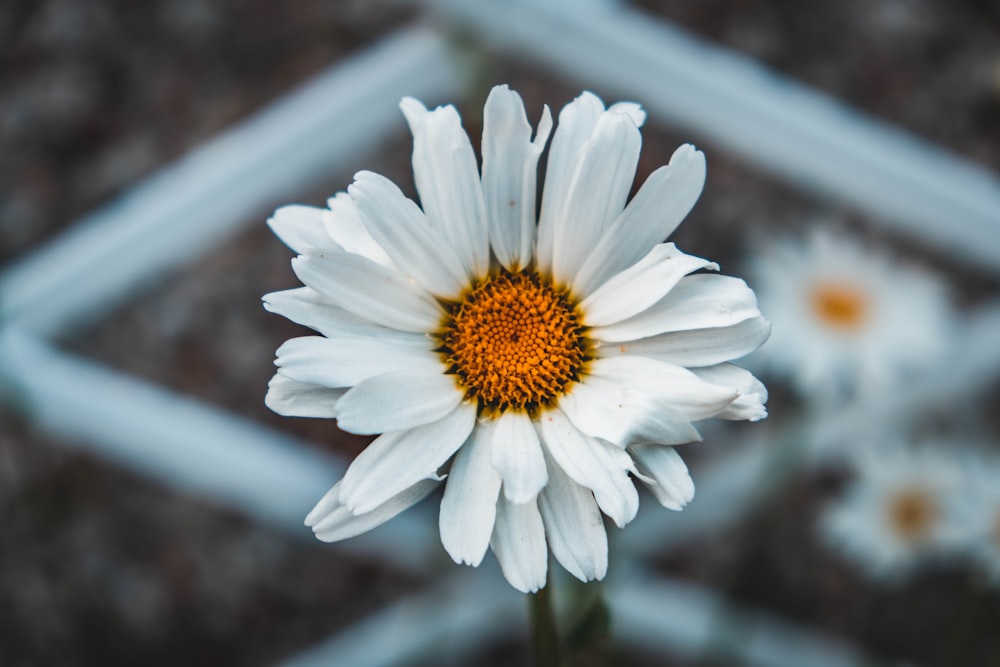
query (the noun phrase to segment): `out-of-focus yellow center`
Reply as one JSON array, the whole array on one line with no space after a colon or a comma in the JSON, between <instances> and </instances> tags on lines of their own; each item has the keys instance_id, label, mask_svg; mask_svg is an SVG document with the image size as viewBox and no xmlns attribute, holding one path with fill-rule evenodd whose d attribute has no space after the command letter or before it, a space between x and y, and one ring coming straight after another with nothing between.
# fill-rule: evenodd
<instances>
[{"instance_id":1,"label":"out-of-focus yellow center","mask_svg":"<svg viewBox=\"0 0 1000 667\"><path fill-rule=\"evenodd\" d=\"M439 335L442 344L439 349L452 373L456 374L469 396L478 399L482 411L499 412L512 408L533 411L554 401L576 380L587 357L587 344L579 317L567 293L556 289L533 272L508 273L504 271L478 285L452 307Z\"/></svg>"},{"instance_id":2,"label":"out-of-focus yellow center","mask_svg":"<svg viewBox=\"0 0 1000 667\"><path fill-rule=\"evenodd\" d=\"M813 310L820 321L829 326L840 329L853 329L859 327L864 321L867 314L869 304L865 295L859 290L851 286L836 284L821 284L814 287L811 295Z\"/></svg>"},{"instance_id":3,"label":"out-of-focus yellow center","mask_svg":"<svg viewBox=\"0 0 1000 667\"><path fill-rule=\"evenodd\" d=\"M890 500L888 511L890 525L895 532L897 536L908 542L917 542L927 537L937 518L938 510L933 499L924 488L910 488L897 492Z\"/></svg>"}]
</instances>

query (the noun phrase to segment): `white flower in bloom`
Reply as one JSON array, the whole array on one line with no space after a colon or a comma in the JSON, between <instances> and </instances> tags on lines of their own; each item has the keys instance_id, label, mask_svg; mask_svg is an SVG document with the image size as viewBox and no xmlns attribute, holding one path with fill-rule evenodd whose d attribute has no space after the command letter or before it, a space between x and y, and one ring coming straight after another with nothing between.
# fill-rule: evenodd
<instances>
[{"instance_id":1,"label":"white flower in bloom","mask_svg":"<svg viewBox=\"0 0 1000 667\"><path fill-rule=\"evenodd\" d=\"M950 317L943 284L927 273L895 264L890 258L825 228L817 227L804 239L772 240L751 266L761 305L775 326L774 334L757 355L757 360L794 381L800 390L813 397L825 399L848 393L872 395L908 378L913 372L932 365L945 350L949 335Z\"/></svg>"},{"instance_id":2,"label":"white flower in bloom","mask_svg":"<svg viewBox=\"0 0 1000 667\"><path fill-rule=\"evenodd\" d=\"M914 567L929 558L952 551L957 538L964 529L961 518L955 511L954 498L962 479L952 454L944 449L926 446L915 451L899 448L884 450L868 448L855 459L857 475L839 501L831 505L821 517L820 528L829 543L851 558L873 577L891 581L908 575Z\"/></svg>"},{"instance_id":3,"label":"white flower in bloom","mask_svg":"<svg viewBox=\"0 0 1000 667\"><path fill-rule=\"evenodd\" d=\"M305 520L321 541L337 541L370 530L420 500L446 479L439 515L442 545L455 561L477 565L491 546L509 583L523 592L545 585L548 548L568 571L582 580L602 579L607 568L607 541L601 512L622 527L635 516L639 499L632 477L642 480L665 507L679 509L693 497L693 481L672 446L700 439L692 422L711 417L757 420L765 416L766 389L750 373L728 362L755 350L769 334L751 290L740 279L696 272L718 267L664 242L694 205L705 181L704 155L689 145L678 148L667 165L654 172L626 207L640 151L643 112L634 104L605 105L586 92L563 109L551 144L540 215L536 223L536 166L553 124L546 108L534 136L519 95L502 86L493 89L485 105L481 172L456 110L449 105L430 111L413 98L400 103L414 136L413 168L422 209L384 177L365 171L324 210L298 206L279 209L269 223L278 236L298 254L292 266L306 287L266 295L265 308L320 332L281 345L266 403L285 416L336 417L342 430L378 435Z\"/></svg>"}]
</instances>

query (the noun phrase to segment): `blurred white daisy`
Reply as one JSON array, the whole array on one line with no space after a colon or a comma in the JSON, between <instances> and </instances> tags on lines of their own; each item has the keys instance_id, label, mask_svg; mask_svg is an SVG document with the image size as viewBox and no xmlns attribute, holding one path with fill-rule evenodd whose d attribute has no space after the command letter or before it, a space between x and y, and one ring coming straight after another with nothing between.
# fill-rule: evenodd
<instances>
[{"instance_id":1,"label":"blurred white daisy","mask_svg":"<svg viewBox=\"0 0 1000 667\"><path fill-rule=\"evenodd\" d=\"M952 453L941 447L924 446L914 452L901 447L891 449L869 448L856 458L856 476L841 499L827 507L820 519L820 529L830 545L851 558L872 577L888 581L898 580L910 574L915 567L929 558L951 552L958 535L965 530L961 517L956 513L953 500L962 479Z\"/></svg>"},{"instance_id":2,"label":"blurred white daisy","mask_svg":"<svg viewBox=\"0 0 1000 667\"><path fill-rule=\"evenodd\" d=\"M605 105L587 92L562 109L550 149L540 215L536 223L536 166L553 124L546 107L534 138L520 96L501 85L492 90L485 105L481 172L456 110L449 105L431 111L409 97L400 103L414 136L413 166L422 209L383 176L364 171L324 209L296 206L279 209L269 223L278 236L298 254L292 266L306 287L266 295L265 307L323 334L290 340L280 347L266 403L280 414L337 418L342 430L378 436L305 520L321 541L336 541L367 531L414 504L447 478L438 522L443 546L455 561L478 565L490 545L508 581L522 592L544 586L549 548L568 572L585 581L604 577L607 565L607 542L601 511L622 527L637 514L638 496L631 475L645 482L664 506L678 510L693 497L693 484L673 445L700 439L692 422L710 417L757 420L765 416L766 389L748 372L729 363L757 348L770 331L751 291L741 279L695 272L717 266L660 241L672 233L699 197L705 178L704 155L688 144L677 149L668 165L654 171L626 207L640 149L643 113L636 104Z\"/></svg>"},{"instance_id":3,"label":"blurred white daisy","mask_svg":"<svg viewBox=\"0 0 1000 667\"><path fill-rule=\"evenodd\" d=\"M1000 459L995 456L980 456L968 463L968 483L962 485L955 499L956 513L963 528L957 545L963 554L969 557L982 568L994 585L1000 585Z\"/></svg>"},{"instance_id":4,"label":"blurred white daisy","mask_svg":"<svg viewBox=\"0 0 1000 667\"><path fill-rule=\"evenodd\" d=\"M754 259L751 268L762 308L775 325L774 334L755 357L761 364L790 379L808 397L822 401L849 395L872 395L905 380L915 372L933 365L945 350L952 325L944 285L929 273L897 264L887 256L824 227L815 227L805 239L774 240Z\"/></svg>"}]
</instances>

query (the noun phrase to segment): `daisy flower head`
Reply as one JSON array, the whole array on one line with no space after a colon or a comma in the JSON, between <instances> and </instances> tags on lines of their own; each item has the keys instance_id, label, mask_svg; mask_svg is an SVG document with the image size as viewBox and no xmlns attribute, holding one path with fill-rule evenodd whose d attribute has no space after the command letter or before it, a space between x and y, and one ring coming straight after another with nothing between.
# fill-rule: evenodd
<instances>
[{"instance_id":1,"label":"daisy flower head","mask_svg":"<svg viewBox=\"0 0 1000 667\"><path fill-rule=\"evenodd\" d=\"M775 324L775 333L756 355L761 364L790 379L803 394L817 400L877 394L928 367L946 350L951 322L944 285L932 275L912 267L901 266L887 256L826 227L816 225L805 238L769 241L769 246L754 258L751 270L762 308Z\"/></svg>"},{"instance_id":2,"label":"daisy flower head","mask_svg":"<svg viewBox=\"0 0 1000 667\"><path fill-rule=\"evenodd\" d=\"M694 422L711 417L757 420L765 416L766 389L750 373L728 362L757 349L770 330L744 281L701 271L718 267L663 242L692 208L705 182L705 157L690 145L681 146L627 203L640 151L643 110L628 102L607 107L594 94L584 93L562 109L549 151L540 210L536 217L536 166L554 124L546 107L534 132L519 96L504 85L493 88L484 109L481 170L456 110L451 105L429 110L412 98L400 103L414 137L413 166L420 207L381 175L363 171L323 209L295 206L278 209L269 225L297 254L292 267L305 286L264 296L265 308L313 329L320 335L292 339L280 347L265 403L281 415L336 418L342 430L360 434L379 434L305 520L321 541L340 541L381 524L444 484L439 519L442 544L456 562L478 565L490 546L509 582L520 591L533 591L545 585L548 551L581 581L603 578L607 565L607 542L602 513L622 527L636 515L639 497L632 478L642 481L665 507L679 509L693 497L693 484L673 445L699 440Z\"/></svg>"},{"instance_id":3,"label":"daisy flower head","mask_svg":"<svg viewBox=\"0 0 1000 667\"><path fill-rule=\"evenodd\" d=\"M964 530L963 521L953 502L962 482L961 472L945 447L925 446L913 451L900 447L885 450L865 449L865 455L856 457L856 476L841 499L826 509L820 520L820 530L829 544L857 563L870 577L888 582L899 581L928 559L952 552L957 538Z\"/></svg>"}]
</instances>

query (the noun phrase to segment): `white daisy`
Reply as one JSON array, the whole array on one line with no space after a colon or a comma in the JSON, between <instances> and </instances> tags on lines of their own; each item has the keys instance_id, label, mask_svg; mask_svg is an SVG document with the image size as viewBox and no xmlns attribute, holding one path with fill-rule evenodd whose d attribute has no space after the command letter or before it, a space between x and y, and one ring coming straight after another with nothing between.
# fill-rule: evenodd
<instances>
[{"instance_id":1,"label":"white daisy","mask_svg":"<svg viewBox=\"0 0 1000 667\"><path fill-rule=\"evenodd\" d=\"M969 465L968 484L963 484L956 495L954 504L961 531L956 543L959 552L969 557L982 568L994 585L1000 585L1000 460L995 456L977 456Z\"/></svg>"},{"instance_id":2,"label":"white daisy","mask_svg":"<svg viewBox=\"0 0 1000 667\"><path fill-rule=\"evenodd\" d=\"M952 454L941 448L926 446L913 452L901 447L889 449L868 448L855 459L857 475L839 501L828 507L820 519L820 528L828 542L853 560L872 577L889 581L898 580L911 573L914 567L928 559L951 551L961 527L961 518L956 514L953 499L962 479Z\"/></svg>"},{"instance_id":3,"label":"white daisy","mask_svg":"<svg viewBox=\"0 0 1000 667\"><path fill-rule=\"evenodd\" d=\"M447 478L440 510L440 535L453 560L477 566L490 545L508 581L520 591L534 591L545 584L548 548L567 570L582 580L602 579L607 567L607 542L601 512L622 527L635 516L639 499L631 475L645 482L663 505L678 510L693 497L693 483L672 445L699 440L694 421L712 417L756 420L765 416L766 389L751 374L729 362L757 348L770 331L749 288L739 279L695 272L717 266L660 241L672 233L699 197L705 178L704 155L689 145L678 148L667 165L654 172L626 206L639 155L644 114L636 104L605 105L587 92L562 109L550 149L540 215L536 221L536 166L553 124L546 107L534 137L520 97L502 85L493 89L485 105L481 171L454 107L429 110L409 97L400 103L414 136L413 166L422 209L383 176L364 171L323 210L298 206L279 209L269 223L278 236L298 254L292 265L305 287L266 295L265 307L322 334L290 340L280 347L266 403L279 414L338 418L340 428L359 434L379 434L305 520L321 541L336 541L367 531L414 504Z\"/></svg>"},{"instance_id":4,"label":"white daisy","mask_svg":"<svg viewBox=\"0 0 1000 667\"><path fill-rule=\"evenodd\" d=\"M802 392L815 399L824 400L849 395L873 395L933 364L946 349L951 321L943 283L924 271L895 264L890 258L823 227L815 227L805 239L769 240L769 246L753 260L752 271L762 307L775 325L775 333L756 356L760 362L792 380Z\"/></svg>"}]
</instances>

